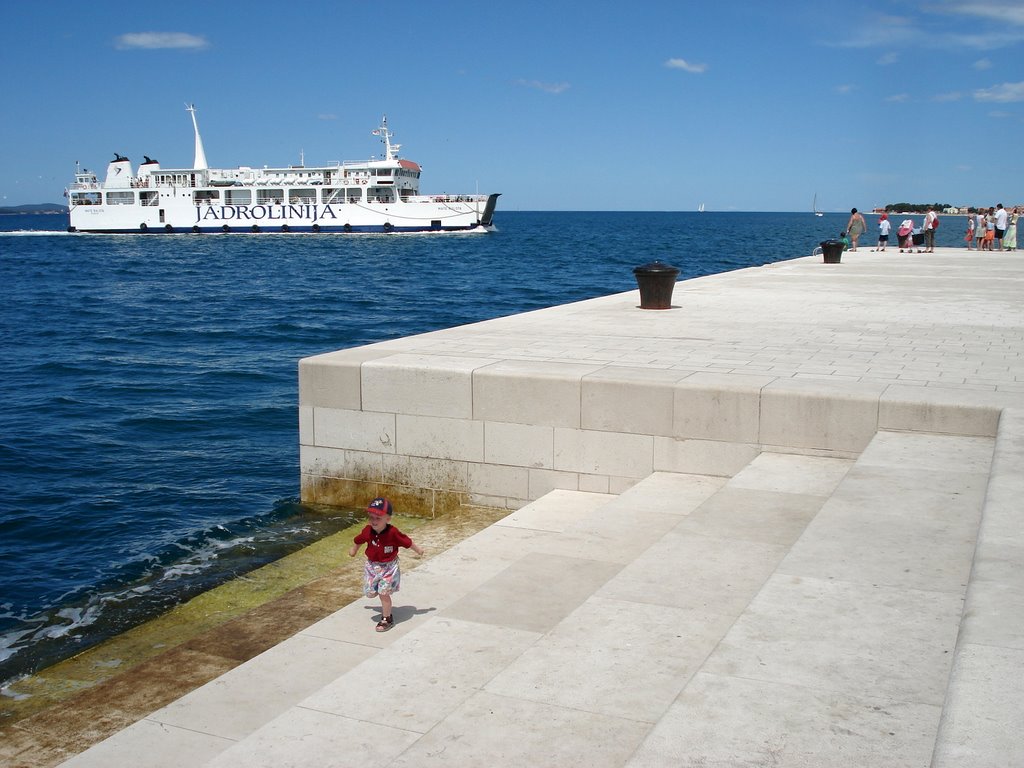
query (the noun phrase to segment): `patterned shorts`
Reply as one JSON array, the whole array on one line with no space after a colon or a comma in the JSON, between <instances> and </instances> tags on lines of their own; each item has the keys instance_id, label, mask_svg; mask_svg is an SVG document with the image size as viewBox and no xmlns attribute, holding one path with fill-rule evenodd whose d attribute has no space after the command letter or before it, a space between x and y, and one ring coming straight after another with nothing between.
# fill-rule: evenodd
<instances>
[{"instance_id":1,"label":"patterned shorts","mask_svg":"<svg viewBox=\"0 0 1024 768\"><path fill-rule=\"evenodd\" d=\"M398 557L393 560L384 563L367 560L364 567L364 596L369 597L375 597L379 595L388 595L399 591L401 577Z\"/></svg>"}]
</instances>

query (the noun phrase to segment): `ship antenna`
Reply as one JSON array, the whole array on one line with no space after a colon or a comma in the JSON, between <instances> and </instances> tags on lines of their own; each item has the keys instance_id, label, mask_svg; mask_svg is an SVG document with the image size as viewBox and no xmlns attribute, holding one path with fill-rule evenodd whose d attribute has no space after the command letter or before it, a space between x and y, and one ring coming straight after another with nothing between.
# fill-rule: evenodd
<instances>
[{"instance_id":1,"label":"ship antenna","mask_svg":"<svg viewBox=\"0 0 1024 768\"><path fill-rule=\"evenodd\" d=\"M191 113L195 134L195 156L193 169L207 169L208 166L196 118L196 110L193 104L186 104L186 110Z\"/></svg>"},{"instance_id":2,"label":"ship antenna","mask_svg":"<svg viewBox=\"0 0 1024 768\"><path fill-rule=\"evenodd\" d=\"M398 144L392 145L390 140L393 135L387 127L386 115L382 117L382 123L381 127L373 131L372 134L380 137L386 148L385 160L394 160L401 146Z\"/></svg>"}]
</instances>

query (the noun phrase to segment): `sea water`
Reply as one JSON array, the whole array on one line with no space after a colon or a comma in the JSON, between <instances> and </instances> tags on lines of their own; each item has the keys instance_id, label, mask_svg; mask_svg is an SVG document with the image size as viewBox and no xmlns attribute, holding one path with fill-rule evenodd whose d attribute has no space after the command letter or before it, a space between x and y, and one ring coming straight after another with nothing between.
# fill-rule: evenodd
<instances>
[{"instance_id":1,"label":"sea water","mask_svg":"<svg viewBox=\"0 0 1024 768\"><path fill-rule=\"evenodd\" d=\"M66 233L61 216L0 216L0 479L0 684L79 652L202 592L355 522L358 511L308 507L299 502L297 361L304 356L634 289L633 267L658 259L680 267L682 279L808 255L820 241L838 235L847 215L798 213L550 213L498 211L498 232L488 235L95 235ZM938 244L959 245L962 228L954 217L945 217ZM869 247L875 235L874 217L862 247Z\"/></svg>"}]
</instances>

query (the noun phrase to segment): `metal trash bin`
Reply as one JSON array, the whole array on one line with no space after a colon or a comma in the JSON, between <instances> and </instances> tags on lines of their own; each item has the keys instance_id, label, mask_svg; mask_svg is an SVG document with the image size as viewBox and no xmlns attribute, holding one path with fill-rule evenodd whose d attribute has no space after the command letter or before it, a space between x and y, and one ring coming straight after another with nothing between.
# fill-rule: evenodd
<instances>
[{"instance_id":1,"label":"metal trash bin","mask_svg":"<svg viewBox=\"0 0 1024 768\"><path fill-rule=\"evenodd\" d=\"M677 268L659 261L655 261L634 268L633 272L639 288L641 309L671 309L671 299L676 279L681 271Z\"/></svg>"},{"instance_id":2,"label":"metal trash bin","mask_svg":"<svg viewBox=\"0 0 1024 768\"><path fill-rule=\"evenodd\" d=\"M837 264L841 262L841 256L843 251L844 245L841 240L832 239L820 242L823 254L823 262L827 264Z\"/></svg>"}]
</instances>

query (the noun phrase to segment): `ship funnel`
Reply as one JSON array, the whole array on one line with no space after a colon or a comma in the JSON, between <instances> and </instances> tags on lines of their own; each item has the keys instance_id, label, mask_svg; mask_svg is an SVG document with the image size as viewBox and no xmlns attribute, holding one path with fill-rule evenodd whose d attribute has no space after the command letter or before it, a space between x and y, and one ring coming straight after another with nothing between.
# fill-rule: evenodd
<instances>
[{"instance_id":1,"label":"ship funnel","mask_svg":"<svg viewBox=\"0 0 1024 768\"><path fill-rule=\"evenodd\" d=\"M144 156L145 161L139 166L138 173L140 178L148 176L157 173L160 169L160 165L158 161L150 158L148 156Z\"/></svg>"},{"instance_id":2,"label":"ship funnel","mask_svg":"<svg viewBox=\"0 0 1024 768\"><path fill-rule=\"evenodd\" d=\"M119 154L115 153L115 158L108 165L105 183L106 188L131 188L132 169L130 160L126 157Z\"/></svg>"},{"instance_id":3,"label":"ship funnel","mask_svg":"<svg viewBox=\"0 0 1024 768\"><path fill-rule=\"evenodd\" d=\"M193 169L207 169L208 165L206 159L201 137L199 132L194 104L190 104L185 107L191 115L195 134L195 156Z\"/></svg>"}]
</instances>

